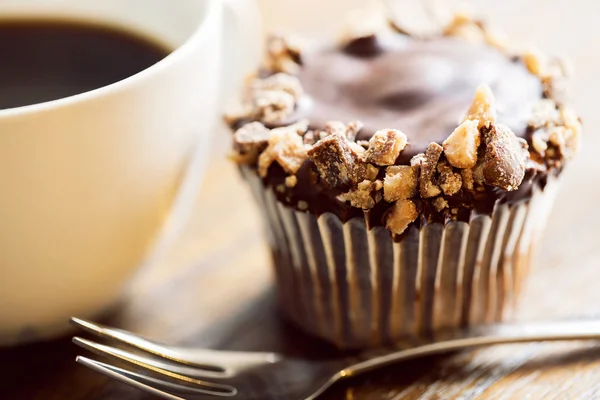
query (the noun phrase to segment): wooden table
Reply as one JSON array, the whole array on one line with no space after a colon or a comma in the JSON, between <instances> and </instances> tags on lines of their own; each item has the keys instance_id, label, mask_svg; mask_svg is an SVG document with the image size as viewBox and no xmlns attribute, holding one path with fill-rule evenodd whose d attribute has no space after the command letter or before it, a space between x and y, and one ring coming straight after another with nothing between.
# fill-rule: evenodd
<instances>
[{"instance_id":1,"label":"wooden table","mask_svg":"<svg viewBox=\"0 0 600 400\"><path fill-rule=\"evenodd\" d=\"M217 154L210 165L195 213L181 239L167 256L133 283L119 307L119 312L110 316L110 323L165 341L219 348L246 350L273 350L302 355L331 352L330 348L303 335L277 318L270 283L270 268L265 244L260 235L260 220L254 204L232 165ZM512 23L511 29L519 37L530 37L546 47L569 51L578 68L576 96L587 130L584 148L579 158L566 173L564 185L547 230L539 265L527 285L518 319L546 319L600 313L600 243L597 235L600 224L600 190L597 185L600 167L596 146L600 146L600 140L595 131L600 122L600 112L596 111L600 89L597 79L600 61L594 50L600 28L596 20L600 6L595 2L523 2L511 0L498 5L498 20ZM510 345L408 363L338 386L324 397L331 399L513 399L600 399L600 344L586 343ZM138 391L111 381L74 363L75 355L82 353L66 338L53 342L0 351L0 398L60 400L91 399L147 399ZM533 16L544 23L530 23ZM221 139L218 148L223 149Z\"/></svg>"}]
</instances>

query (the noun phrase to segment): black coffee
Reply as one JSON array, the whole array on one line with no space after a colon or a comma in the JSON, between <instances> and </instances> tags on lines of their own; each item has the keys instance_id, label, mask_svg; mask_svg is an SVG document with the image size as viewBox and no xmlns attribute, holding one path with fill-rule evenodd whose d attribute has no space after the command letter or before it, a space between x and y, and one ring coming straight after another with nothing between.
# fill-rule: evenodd
<instances>
[{"instance_id":1,"label":"black coffee","mask_svg":"<svg viewBox=\"0 0 600 400\"><path fill-rule=\"evenodd\" d=\"M119 81L143 70L164 58L170 51L164 47L136 34L108 26L94 25L83 22L56 20L0 20L0 109L22 106L61 98L99 88Z\"/></svg>"}]
</instances>

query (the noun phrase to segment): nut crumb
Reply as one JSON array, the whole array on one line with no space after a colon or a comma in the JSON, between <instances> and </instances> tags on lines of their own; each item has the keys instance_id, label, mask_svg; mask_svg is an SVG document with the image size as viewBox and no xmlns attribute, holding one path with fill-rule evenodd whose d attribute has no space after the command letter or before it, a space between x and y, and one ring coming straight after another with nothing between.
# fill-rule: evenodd
<instances>
[{"instance_id":1,"label":"nut crumb","mask_svg":"<svg viewBox=\"0 0 600 400\"><path fill-rule=\"evenodd\" d=\"M527 123L534 128L539 128L545 126L549 124L553 124L558 125L560 122L560 113L558 109L554 100L548 99L542 99L533 105L530 117Z\"/></svg>"},{"instance_id":2,"label":"nut crumb","mask_svg":"<svg viewBox=\"0 0 600 400\"><path fill-rule=\"evenodd\" d=\"M450 22L444 29L443 35L457 37L473 43L481 43L485 41L485 33L481 27L467 15L459 13L454 15L453 19Z\"/></svg>"},{"instance_id":3,"label":"nut crumb","mask_svg":"<svg viewBox=\"0 0 600 400\"><path fill-rule=\"evenodd\" d=\"M308 203L305 201L301 200L297 202L297 207L300 211L304 211L308 209Z\"/></svg>"},{"instance_id":4,"label":"nut crumb","mask_svg":"<svg viewBox=\"0 0 600 400\"><path fill-rule=\"evenodd\" d=\"M423 156L418 155L412 158L420 162L420 194L422 198L429 198L437 196L441 193L440 187L434 183L434 179L438 161L442 153L443 149L439 144L431 142Z\"/></svg>"},{"instance_id":5,"label":"nut crumb","mask_svg":"<svg viewBox=\"0 0 600 400\"><path fill-rule=\"evenodd\" d=\"M235 153L234 157L236 162L243 164L254 164L257 160L261 151L262 151L267 147L269 139L271 135L271 131L259 122L251 122L240 127L234 134L233 139L234 141L233 146Z\"/></svg>"},{"instance_id":6,"label":"nut crumb","mask_svg":"<svg viewBox=\"0 0 600 400\"><path fill-rule=\"evenodd\" d=\"M544 76L545 68L547 63L545 59L542 54L537 51L529 51L524 53L522 57L523 61L529 72L536 76L540 77Z\"/></svg>"},{"instance_id":7,"label":"nut crumb","mask_svg":"<svg viewBox=\"0 0 600 400\"><path fill-rule=\"evenodd\" d=\"M436 210L436 211L440 212L444 209L449 207L449 205L447 201L444 198L440 197L435 197L437 198L433 199L432 204Z\"/></svg>"},{"instance_id":8,"label":"nut crumb","mask_svg":"<svg viewBox=\"0 0 600 400\"><path fill-rule=\"evenodd\" d=\"M303 88L299 79L292 75L284 73L277 73L263 79L255 79L251 85L251 90L256 91L283 91L293 96L294 100L298 100L303 94Z\"/></svg>"},{"instance_id":9,"label":"nut crumb","mask_svg":"<svg viewBox=\"0 0 600 400\"><path fill-rule=\"evenodd\" d=\"M381 182L378 180L379 184L372 182L368 180L364 180L358 184L357 189L349 191L338 196L340 200L347 201L354 207L365 209L370 209L374 207L376 203L375 199L373 197L373 193L381 188Z\"/></svg>"},{"instance_id":10,"label":"nut crumb","mask_svg":"<svg viewBox=\"0 0 600 400\"><path fill-rule=\"evenodd\" d=\"M385 202L392 202L417 196L418 192L417 190L418 186L419 169L418 166L392 166L387 167L383 185Z\"/></svg>"},{"instance_id":11,"label":"nut crumb","mask_svg":"<svg viewBox=\"0 0 600 400\"><path fill-rule=\"evenodd\" d=\"M295 126L272 129L267 148L261 153L258 159L258 171L260 176L265 177L269 168L273 162L277 162L288 174L295 174L307 157L307 152L304 146L302 137L298 134Z\"/></svg>"},{"instance_id":12,"label":"nut crumb","mask_svg":"<svg viewBox=\"0 0 600 400\"><path fill-rule=\"evenodd\" d=\"M569 156L575 155L579 151L581 139L582 132L583 128L578 116L573 110L567 107L561 107L560 112L561 118L567 131L565 133L565 142L566 147L570 152Z\"/></svg>"},{"instance_id":13,"label":"nut crumb","mask_svg":"<svg viewBox=\"0 0 600 400\"><path fill-rule=\"evenodd\" d=\"M296 186L298 181L296 175L290 175L285 178L285 184L288 188L292 188Z\"/></svg>"},{"instance_id":14,"label":"nut crumb","mask_svg":"<svg viewBox=\"0 0 600 400\"><path fill-rule=\"evenodd\" d=\"M317 141L315 137L314 131L308 131L303 137L303 141L305 145L313 146L316 141Z\"/></svg>"},{"instance_id":15,"label":"nut crumb","mask_svg":"<svg viewBox=\"0 0 600 400\"><path fill-rule=\"evenodd\" d=\"M449 195L453 195L460 191L462 187L462 181L461 174L453 171L452 167L445 162L440 162L437 168L440 175L439 180L439 184L444 194Z\"/></svg>"},{"instance_id":16,"label":"nut crumb","mask_svg":"<svg viewBox=\"0 0 600 400\"><path fill-rule=\"evenodd\" d=\"M535 151L542 156L544 156L546 151L548 147L548 132L544 129L538 129L532 134L531 143L532 141L532 146Z\"/></svg>"},{"instance_id":17,"label":"nut crumb","mask_svg":"<svg viewBox=\"0 0 600 400\"><path fill-rule=\"evenodd\" d=\"M559 127L554 127L549 130L548 135L548 140L562 152L564 151L565 143L565 134L566 128L563 126L557 126Z\"/></svg>"},{"instance_id":18,"label":"nut crumb","mask_svg":"<svg viewBox=\"0 0 600 400\"><path fill-rule=\"evenodd\" d=\"M293 114L296 102L292 95L284 91L267 90L265 91L254 91L253 102L254 118L262 122L269 124L275 124L280 123Z\"/></svg>"},{"instance_id":19,"label":"nut crumb","mask_svg":"<svg viewBox=\"0 0 600 400\"><path fill-rule=\"evenodd\" d=\"M399 130L389 129L377 131L369 141L369 147L365 155L366 161L382 166L393 165L401 152L407 146L407 138L405 134Z\"/></svg>"},{"instance_id":20,"label":"nut crumb","mask_svg":"<svg viewBox=\"0 0 600 400\"><path fill-rule=\"evenodd\" d=\"M473 190L474 188L474 183L473 170L471 169L462 169L460 172L462 177L463 187L467 190Z\"/></svg>"},{"instance_id":21,"label":"nut crumb","mask_svg":"<svg viewBox=\"0 0 600 400\"><path fill-rule=\"evenodd\" d=\"M268 70L275 72L282 72L292 74L298 73L301 62L301 54L298 46L294 45L289 37L285 37L277 35L271 35L267 40L266 51L267 49L267 54L264 67Z\"/></svg>"},{"instance_id":22,"label":"nut crumb","mask_svg":"<svg viewBox=\"0 0 600 400\"><path fill-rule=\"evenodd\" d=\"M386 228L394 234L399 235L403 233L408 227L418 216L417 208L414 202L407 200L398 200L390 209L386 217Z\"/></svg>"},{"instance_id":23,"label":"nut crumb","mask_svg":"<svg viewBox=\"0 0 600 400\"><path fill-rule=\"evenodd\" d=\"M478 120L478 128L486 127L488 128L496 122L497 115L495 105L495 98L491 89L487 84L480 84L478 87L471 105L463 119L463 123L466 120Z\"/></svg>"},{"instance_id":24,"label":"nut crumb","mask_svg":"<svg viewBox=\"0 0 600 400\"><path fill-rule=\"evenodd\" d=\"M473 168L477 162L477 154L480 143L479 120L465 120L462 124L457 127L452 133L443 143L444 153L449 163L453 166L459 168Z\"/></svg>"}]
</instances>

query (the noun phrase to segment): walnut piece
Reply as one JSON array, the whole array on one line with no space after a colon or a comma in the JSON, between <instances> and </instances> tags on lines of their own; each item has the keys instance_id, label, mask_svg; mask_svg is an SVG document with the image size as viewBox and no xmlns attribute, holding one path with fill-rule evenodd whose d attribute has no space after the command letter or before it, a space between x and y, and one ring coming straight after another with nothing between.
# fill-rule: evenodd
<instances>
[{"instance_id":1,"label":"walnut piece","mask_svg":"<svg viewBox=\"0 0 600 400\"><path fill-rule=\"evenodd\" d=\"M419 166L391 166L387 168L383 184L384 196L385 201L392 202L417 196L419 170Z\"/></svg>"},{"instance_id":2,"label":"walnut piece","mask_svg":"<svg viewBox=\"0 0 600 400\"><path fill-rule=\"evenodd\" d=\"M434 183L434 179L438 162L443 150L443 149L439 144L431 142L423 156L418 155L412 158L416 159L420 166L420 194L422 198L429 198L437 196L441 193L440 187ZM413 160L411 160L412 165Z\"/></svg>"},{"instance_id":3,"label":"walnut piece","mask_svg":"<svg viewBox=\"0 0 600 400\"><path fill-rule=\"evenodd\" d=\"M463 122L466 120L478 120L478 128L489 127L496 122L496 116L495 99L490 87L486 84L478 85L473 101L464 118L463 117Z\"/></svg>"},{"instance_id":4,"label":"walnut piece","mask_svg":"<svg viewBox=\"0 0 600 400\"><path fill-rule=\"evenodd\" d=\"M399 130L389 129L377 131L369 141L369 147L365 155L366 161L382 166L393 165L401 152L407 146L407 138L405 134Z\"/></svg>"},{"instance_id":5,"label":"walnut piece","mask_svg":"<svg viewBox=\"0 0 600 400\"><path fill-rule=\"evenodd\" d=\"M261 153L258 159L258 171L260 176L265 177L269 168L273 162L277 162L284 170L287 174L295 174L307 157L307 152L304 146L302 137L298 133L296 124L291 126L279 128L271 130L271 136L269 139L267 148Z\"/></svg>"},{"instance_id":6,"label":"walnut piece","mask_svg":"<svg viewBox=\"0 0 600 400\"><path fill-rule=\"evenodd\" d=\"M353 187L366 178L369 173L368 164L364 163L356 152L351 146L344 133L336 131L317 142L308 152L309 158L313 161L319 172L320 177L328 187Z\"/></svg>"},{"instance_id":7,"label":"walnut piece","mask_svg":"<svg viewBox=\"0 0 600 400\"><path fill-rule=\"evenodd\" d=\"M525 172L525 165L528 155L527 148L527 144L523 139L519 139L508 127L501 125L494 125L484 136L486 148L482 164L483 177L486 184L504 189L508 191L512 191L517 189L523 180Z\"/></svg>"},{"instance_id":8,"label":"walnut piece","mask_svg":"<svg viewBox=\"0 0 600 400\"><path fill-rule=\"evenodd\" d=\"M251 122L240 127L234 134L233 140L234 140L233 146L236 153L235 158L236 162L243 164L254 164L257 160L260 153L267 147L269 139L271 135L271 131L259 122Z\"/></svg>"},{"instance_id":9,"label":"walnut piece","mask_svg":"<svg viewBox=\"0 0 600 400\"><path fill-rule=\"evenodd\" d=\"M452 133L443 143L444 153L449 163L453 166L459 168L473 168L477 162L477 154L480 143L479 120L465 120L462 124L457 127Z\"/></svg>"},{"instance_id":10,"label":"walnut piece","mask_svg":"<svg viewBox=\"0 0 600 400\"><path fill-rule=\"evenodd\" d=\"M407 200L398 200L390 209L386 217L386 228L394 234L401 235L406 229L418 216L417 208L414 202Z\"/></svg>"}]
</instances>

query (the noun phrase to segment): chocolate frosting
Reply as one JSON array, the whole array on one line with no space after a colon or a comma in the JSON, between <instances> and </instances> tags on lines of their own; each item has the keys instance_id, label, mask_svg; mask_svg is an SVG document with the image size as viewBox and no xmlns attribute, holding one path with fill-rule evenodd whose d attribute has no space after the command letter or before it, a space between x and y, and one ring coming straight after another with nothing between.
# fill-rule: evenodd
<instances>
[{"instance_id":1,"label":"chocolate frosting","mask_svg":"<svg viewBox=\"0 0 600 400\"><path fill-rule=\"evenodd\" d=\"M294 119L308 118L313 129L323 129L326 122L334 120L345 122L359 120L365 125L358 138L368 140L377 130L387 128L399 129L407 135L409 144L402 154L403 160L424 151L430 142L442 142L458 125L471 103L478 84L488 83L497 99L498 121L509 126L518 136L525 137L528 117L533 103L542 97L542 88L539 79L529 73L523 63L511 59L499 51L484 44L473 44L463 40L444 37L423 41L395 34L387 36L373 36L354 40L345 47L323 49L302 55L302 65L299 77L307 95L306 100L300 104Z\"/></svg>"}]
</instances>

